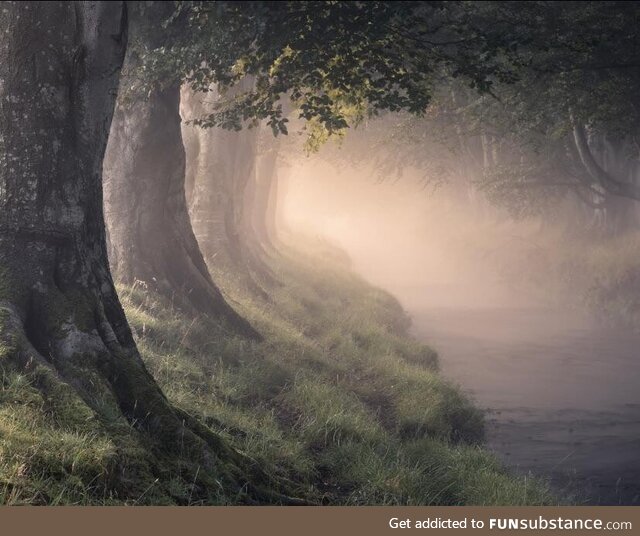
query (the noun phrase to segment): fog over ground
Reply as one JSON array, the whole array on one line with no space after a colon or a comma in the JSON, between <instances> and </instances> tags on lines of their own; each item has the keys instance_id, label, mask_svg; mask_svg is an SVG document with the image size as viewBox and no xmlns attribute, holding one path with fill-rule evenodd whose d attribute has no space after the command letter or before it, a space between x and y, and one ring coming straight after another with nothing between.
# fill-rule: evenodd
<instances>
[{"instance_id":1,"label":"fog over ground","mask_svg":"<svg viewBox=\"0 0 640 536\"><path fill-rule=\"evenodd\" d=\"M507 465L525 474L531 473L549 478L557 490L606 504L633 504L639 497L640 463L637 416L640 368L637 356L640 337L631 330L611 327L567 298L572 294L557 283L578 278L581 262L558 279L552 272L574 254L563 247L574 242L562 226L562 217L546 222L541 216L518 221L461 189L425 187L416 173L380 181L376 169L341 168L317 159L301 160L291 169L283 209L286 224L293 230L319 236L345 249L355 270L371 282L395 294L412 318L412 334L437 349L443 374L463 388L487 414L487 443ZM579 241L573 246L598 258L598 248Z\"/></svg>"},{"instance_id":2,"label":"fog over ground","mask_svg":"<svg viewBox=\"0 0 640 536\"><path fill-rule=\"evenodd\" d=\"M425 184L418 172L405 172L402 177L377 178L376 169L357 170L351 167L342 168L316 159L299 161L292 167L283 208L284 218L289 227L325 238L343 248L352 260L354 268L368 280L392 292L410 309L429 307L479 308L541 306L544 299L520 286L508 272L509 260L522 260L536 248L535 241L540 231L540 221L515 222L496 209L464 199L445 186Z\"/></svg>"}]
</instances>

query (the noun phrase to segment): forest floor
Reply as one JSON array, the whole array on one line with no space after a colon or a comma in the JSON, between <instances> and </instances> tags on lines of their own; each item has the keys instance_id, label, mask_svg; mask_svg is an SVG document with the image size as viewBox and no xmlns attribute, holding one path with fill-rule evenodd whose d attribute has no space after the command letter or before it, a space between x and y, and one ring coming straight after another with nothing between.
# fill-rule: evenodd
<instances>
[{"instance_id":1,"label":"forest floor","mask_svg":"<svg viewBox=\"0 0 640 536\"><path fill-rule=\"evenodd\" d=\"M407 336L410 321L394 297L356 277L335 249L319 244L305 251L287 249L270 259L271 281L261 283L270 298L266 300L245 290L240 282L223 273L214 275L230 301L265 337L258 343L232 334L210 319L186 316L140 284L118 289L144 361L170 401L216 432L229 445L253 458L278 487L310 503L350 505L379 504L444 504L507 505L559 503L543 481L509 473L483 446L483 416L462 393L438 374L437 353ZM118 416L98 418L78 396L47 391L34 377L3 367L0 394L0 504L234 504L238 491L229 490L212 475L206 475L188 459L157 444L153 444L131 426L123 426Z\"/></svg>"}]
</instances>

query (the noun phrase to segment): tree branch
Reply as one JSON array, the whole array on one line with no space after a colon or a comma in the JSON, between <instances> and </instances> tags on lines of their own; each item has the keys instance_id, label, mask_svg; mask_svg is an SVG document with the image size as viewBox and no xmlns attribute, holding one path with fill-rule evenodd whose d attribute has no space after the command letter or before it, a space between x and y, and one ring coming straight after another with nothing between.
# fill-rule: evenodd
<instances>
[{"instance_id":1,"label":"tree branch","mask_svg":"<svg viewBox=\"0 0 640 536\"><path fill-rule=\"evenodd\" d=\"M639 185L634 183L621 181L615 178L602 168L593 155L589 146L584 128L580 123L579 125L571 115L571 120L573 127L573 139L581 162L592 177L602 186L604 190L611 194L640 201L640 189Z\"/></svg>"}]
</instances>

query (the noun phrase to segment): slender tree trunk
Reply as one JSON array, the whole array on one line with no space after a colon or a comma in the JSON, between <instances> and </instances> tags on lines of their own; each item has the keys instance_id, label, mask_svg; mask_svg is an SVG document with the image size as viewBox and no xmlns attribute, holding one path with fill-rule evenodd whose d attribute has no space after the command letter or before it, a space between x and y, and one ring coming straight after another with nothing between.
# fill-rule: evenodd
<instances>
[{"instance_id":1,"label":"slender tree trunk","mask_svg":"<svg viewBox=\"0 0 640 536\"><path fill-rule=\"evenodd\" d=\"M235 328L250 336L258 336L251 326L230 307L211 278L192 228L186 203L185 180L186 165L179 110L180 100L180 86L176 83L145 96L125 95L117 104L104 166L105 180L105 205L110 241L110 261L116 278L128 284L141 281L176 301L181 305L212 316L224 318ZM139 64L137 51L131 47L125 58L125 73L135 73ZM145 22L142 15L133 13L131 26L134 31Z\"/></svg>"},{"instance_id":2,"label":"slender tree trunk","mask_svg":"<svg viewBox=\"0 0 640 536\"><path fill-rule=\"evenodd\" d=\"M267 234L270 242L274 247L277 247L279 240L279 234L278 222L280 210L279 202L280 198L280 184L281 180L280 176L282 172L279 168L271 177L265 222Z\"/></svg>"},{"instance_id":3,"label":"slender tree trunk","mask_svg":"<svg viewBox=\"0 0 640 536\"><path fill-rule=\"evenodd\" d=\"M265 188L260 176L257 164L257 147L254 147L254 163L252 171L245 181L240 180L237 185L237 191L235 204L236 214L235 229L238 234L237 243L238 255L235 260L236 264L246 270L253 289L264 299L269 299L268 295L251 275L255 274L262 280L270 284L277 284L275 276L265 260L270 246L266 241L265 222L266 203L268 199L268 187Z\"/></svg>"},{"instance_id":4,"label":"slender tree trunk","mask_svg":"<svg viewBox=\"0 0 640 536\"><path fill-rule=\"evenodd\" d=\"M606 135L600 138L600 146L598 151L603 169L611 176L619 177L622 182L630 184L636 184L635 169L638 159L629 157L634 151L622 140L611 141ZM605 194L604 199L604 209L606 232L611 235L620 235L632 229L637 228L638 222L637 213L638 201L630 198Z\"/></svg>"},{"instance_id":5,"label":"slender tree trunk","mask_svg":"<svg viewBox=\"0 0 640 536\"><path fill-rule=\"evenodd\" d=\"M183 138L191 140L185 147L188 166L193 175L188 204L193 230L204 257L209 262L213 257L218 264L227 255L226 236L224 229L224 211L226 194L222 179L221 167L228 166L222 147L217 144L213 133L218 131L205 130L188 122L204 115L206 95L193 93L189 88L184 87L181 94L181 113L183 120L182 126Z\"/></svg>"},{"instance_id":6,"label":"slender tree trunk","mask_svg":"<svg viewBox=\"0 0 640 536\"><path fill-rule=\"evenodd\" d=\"M580 159L583 165L593 179L605 189L607 193L633 199L640 201L640 184L623 180L608 173L596 159L590 147L586 131L583 125L579 124L572 117L573 129L573 140Z\"/></svg>"},{"instance_id":7,"label":"slender tree trunk","mask_svg":"<svg viewBox=\"0 0 640 536\"><path fill-rule=\"evenodd\" d=\"M278 237L284 232L290 232L290 231L286 217L286 210L290 189L290 183L293 179L290 166L284 167L281 166L279 171L277 183L276 200L276 210L273 211L274 221L273 225L278 231Z\"/></svg>"},{"instance_id":8,"label":"slender tree trunk","mask_svg":"<svg viewBox=\"0 0 640 536\"><path fill-rule=\"evenodd\" d=\"M236 154L235 165L232 173L226 176L229 203L225 215L225 228L231 248L232 257L235 263L239 265L246 263L254 245L250 220L250 213L253 204L256 173L257 134L255 130L249 131L245 130L238 134L245 137L244 144L246 148L244 152Z\"/></svg>"},{"instance_id":9,"label":"slender tree trunk","mask_svg":"<svg viewBox=\"0 0 640 536\"><path fill-rule=\"evenodd\" d=\"M193 203L196 184L198 160L201 148L197 128L188 124L184 121L181 121L181 131L185 154L186 165L185 170L185 191L187 207L191 207ZM187 117L191 115L189 92L188 88L184 86L181 88L180 101L180 112L181 118Z\"/></svg>"},{"instance_id":10,"label":"slender tree trunk","mask_svg":"<svg viewBox=\"0 0 640 536\"><path fill-rule=\"evenodd\" d=\"M253 206L251 212L252 224L257 241L265 247L267 251L276 249L278 240L277 233L277 220L279 195L278 191L279 173L284 166L282 160L278 158L281 150L282 142L282 136L275 137L270 128L262 128L262 134L259 145L260 149L257 161L257 167L255 193ZM287 99L282 99L283 115L289 116L292 111L292 103Z\"/></svg>"}]
</instances>

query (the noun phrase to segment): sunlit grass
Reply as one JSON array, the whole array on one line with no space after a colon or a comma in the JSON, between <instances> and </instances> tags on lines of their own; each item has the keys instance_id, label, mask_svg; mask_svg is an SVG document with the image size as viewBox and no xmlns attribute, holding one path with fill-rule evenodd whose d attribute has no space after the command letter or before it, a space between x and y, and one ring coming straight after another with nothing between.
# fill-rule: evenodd
<instances>
[{"instance_id":1,"label":"sunlit grass","mask_svg":"<svg viewBox=\"0 0 640 536\"><path fill-rule=\"evenodd\" d=\"M228 274L215 275L230 301L265 336L262 342L246 341L210 319L184 315L169 302L148 291L142 284L118 289L139 348L148 367L172 403L196 417L234 447L250 456L269 474L296 489L296 494L311 502L333 504L535 504L557 502L540 481L509 475L491 455L477 446L483 433L482 416L456 388L444 381L437 371L437 353L406 335L408 320L394 297L365 283L327 255L289 253L270 261L276 282L260 282L271 297L268 302L255 298ZM219 489L205 490L194 478L199 468L146 442L116 414L105 410L99 419L70 389L56 394L43 391L34 379L6 369L0 394L0 500L6 504L217 504L234 503L234 496Z\"/></svg>"},{"instance_id":2,"label":"sunlit grass","mask_svg":"<svg viewBox=\"0 0 640 536\"><path fill-rule=\"evenodd\" d=\"M407 337L408 320L395 298L367 284L338 263L296 253L270 262L279 284L262 283L270 296L268 304L254 298L223 272L215 275L233 304L266 337L262 343L250 343L224 333L215 338L206 322L188 325L191 321L159 305L153 296L142 294L145 311L157 311L170 332L182 321L180 333L189 332L188 337L173 336L170 343L162 334L144 326L145 319L130 314L144 358L172 401L198 417L275 474L297 482L311 500L334 504L521 504L557 502L540 481L509 475L493 457L476 445L483 436L482 416L459 391L437 374L437 354L431 349ZM133 305L122 291L128 312Z\"/></svg>"},{"instance_id":3,"label":"sunlit grass","mask_svg":"<svg viewBox=\"0 0 640 536\"><path fill-rule=\"evenodd\" d=\"M0 499L3 504L49 504L66 503L83 504L109 502L111 498L105 486L109 474L114 471L117 457L115 445L95 422L87 421L83 423L62 423L50 409L48 402L26 376L16 373L4 373L0 395Z\"/></svg>"}]
</instances>

